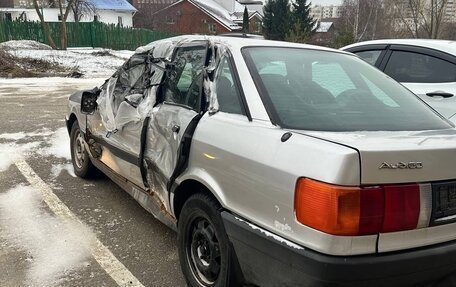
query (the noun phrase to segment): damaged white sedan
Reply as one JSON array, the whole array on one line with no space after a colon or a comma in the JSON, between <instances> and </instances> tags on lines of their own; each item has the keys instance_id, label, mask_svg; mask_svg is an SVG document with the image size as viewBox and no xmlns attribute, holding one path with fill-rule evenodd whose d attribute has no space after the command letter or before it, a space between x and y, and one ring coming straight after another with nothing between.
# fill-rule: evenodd
<instances>
[{"instance_id":1,"label":"damaged white sedan","mask_svg":"<svg viewBox=\"0 0 456 287\"><path fill-rule=\"evenodd\" d=\"M344 52L306 45L231 37L183 36L154 42L139 49L102 87L70 96L67 123L71 138L71 152L76 175L88 178L97 168L109 176L157 218L178 232L178 247L183 274L190 286L404 286L436 280L456 272L456 131L453 125L392 79L355 56Z\"/></svg>"}]
</instances>

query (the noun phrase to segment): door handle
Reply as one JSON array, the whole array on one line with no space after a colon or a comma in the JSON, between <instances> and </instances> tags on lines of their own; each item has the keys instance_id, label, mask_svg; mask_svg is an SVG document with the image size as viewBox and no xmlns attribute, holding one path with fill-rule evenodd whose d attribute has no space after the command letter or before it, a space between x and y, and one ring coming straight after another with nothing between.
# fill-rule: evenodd
<instances>
[{"instance_id":1,"label":"door handle","mask_svg":"<svg viewBox=\"0 0 456 287\"><path fill-rule=\"evenodd\" d=\"M180 129L180 126L178 125L173 125L172 130L174 133L179 133Z\"/></svg>"},{"instance_id":2,"label":"door handle","mask_svg":"<svg viewBox=\"0 0 456 287\"><path fill-rule=\"evenodd\" d=\"M443 92L429 92L431 93L426 93L427 96L432 97L438 97L449 98L454 96L454 94Z\"/></svg>"}]
</instances>

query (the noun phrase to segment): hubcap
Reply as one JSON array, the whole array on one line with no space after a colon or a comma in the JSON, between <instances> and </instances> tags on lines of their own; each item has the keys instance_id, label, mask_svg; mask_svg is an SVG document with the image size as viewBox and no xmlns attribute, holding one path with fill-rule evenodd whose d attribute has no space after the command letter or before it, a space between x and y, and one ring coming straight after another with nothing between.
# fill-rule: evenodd
<instances>
[{"instance_id":1,"label":"hubcap","mask_svg":"<svg viewBox=\"0 0 456 287\"><path fill-rule=\"evenodd\" d=\"M221 257L219 243L214 228L210 222L203 218L197 218L194 222L191 228L189 236L190 236L190 243L187 248L187 258L189 258L190 264L193 274L202 286L213 286L217 280L220 272L221 261Z\"/></svg>"},{"instance_id":2,"label":"hubcap","mask_svg":"<svg viewBox=\"0 0 456 287\"><path fill-rule=\"evenodd\" d=\"M74 161L77 167L80 169L83 167L86 160L86 154L85 149L84 140L80 131L78 131L77 134L74 144L73 148L74 154Z\"/></svg>"}]
</instances>

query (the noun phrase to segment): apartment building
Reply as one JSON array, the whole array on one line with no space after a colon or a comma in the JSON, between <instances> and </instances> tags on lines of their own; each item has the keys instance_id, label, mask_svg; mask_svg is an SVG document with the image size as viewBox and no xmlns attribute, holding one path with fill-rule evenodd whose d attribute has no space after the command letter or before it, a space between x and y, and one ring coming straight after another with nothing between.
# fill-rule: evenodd
<instances>
[{"instance_id":1,"label":"apartment building","mask_svg":"<svg viewBox=\"0 0 456 287\"><path fill-rule=\"evenodd\" d=\"M324 18L339 18L341 13L341 6L339 5L315 5L311 7L311 15L314 19L319 20L323 19Z\"/></svg>"}]
</instances>

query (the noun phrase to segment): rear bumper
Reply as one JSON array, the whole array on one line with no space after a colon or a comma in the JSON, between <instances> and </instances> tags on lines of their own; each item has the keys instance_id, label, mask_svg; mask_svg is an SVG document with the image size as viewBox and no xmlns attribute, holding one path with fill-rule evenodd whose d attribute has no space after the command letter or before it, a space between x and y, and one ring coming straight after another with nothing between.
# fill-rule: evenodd
<instances>
[{"instance_id":1,"label":"rear bumper","mask_svg":"<svg viewBox=\"0 0 456 287\"><path fill-rule=\"evenodd\" d=\"M456 242L452 242L415 250L411 250L393 253L346 257L329 256L293 244L260 228L247 223L224 211L222 217L224 221L225 228L232 243L245 279L248 283L260 286L417 286L434 286L429 283L445 279L451 280L436 286L456 286Z\"/></svg>"}]
</instances>

